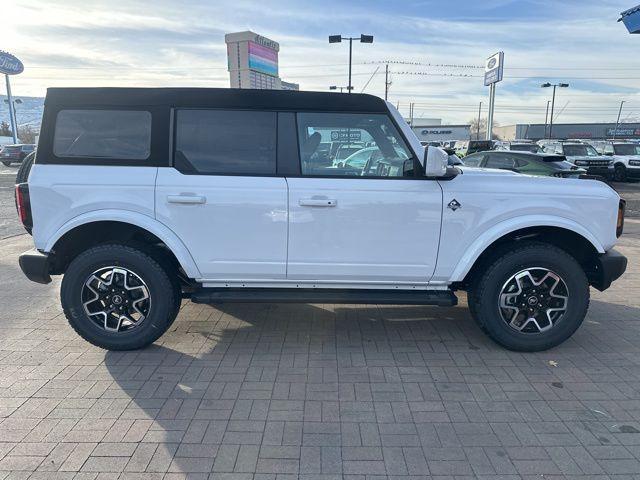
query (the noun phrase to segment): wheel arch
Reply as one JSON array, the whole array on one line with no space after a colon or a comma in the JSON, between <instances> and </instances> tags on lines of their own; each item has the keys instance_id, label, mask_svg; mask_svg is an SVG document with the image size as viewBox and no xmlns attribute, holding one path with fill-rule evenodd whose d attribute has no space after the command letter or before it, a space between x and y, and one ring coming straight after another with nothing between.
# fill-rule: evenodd
<instances>
[{"instance_id":1,"label":"wheel arch","mask_svg":"<svg viewBox=\"0 0 640 480\"><path fill-rule=\"evenodd\" d=\"M86 213L70 220L59 228L48 240L44 248L44 252L54 252L57 259L55 269L62 273L70 261L82 251L92 246L110 241L119 241L145 243L164 247L167 252L184 271L187 276L195 279L201 276L196 264L187 248L177 235L167 227L153 218L134 212L123 212L111 210L100 210Z\"/></svg>"},{"instance_id":2,"label":"wheel arch","mask_svg":"<svg viewBox=\"0 0 640 480\"><path fill-rule=\"evenodd\" d=\"M508 242L532 239L549 243L563 249L576 258L586 270L590 267L590 263L594 256L600 253L605 253L604 247L593 234L575 222L564 218L550 219L544 222L521 222L508 226L501 224L495 226L476 239L470 248L466 251L457 264L451 277L452 282L466 282L481 265L499 249L504 247Z\"/></svg>"}]
</instances>

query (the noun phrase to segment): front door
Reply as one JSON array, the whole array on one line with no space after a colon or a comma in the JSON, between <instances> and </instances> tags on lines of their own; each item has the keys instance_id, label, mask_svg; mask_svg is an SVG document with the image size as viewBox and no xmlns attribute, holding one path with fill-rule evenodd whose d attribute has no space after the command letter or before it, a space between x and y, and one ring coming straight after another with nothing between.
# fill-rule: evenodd
<instances>
[{"instance_id":1,"label":"front door","mask_svg":"<svg viewBox=\"0 0 640 480\"><path fill-rule=\"evenodd\" d=\"M429 281L435 269L440 232L442 205L442 192L438 182L414 176L415 158L387 115L377 114L301 113L297 117L301 160L301 177L287 178L289 190L289 239L287 279L370 287L394 284L423 284ZM316 146L326 141L341 142L338 152L347 148L356 151L346 158L325 158L318 155Z\"/></svg>"}]
</instances>

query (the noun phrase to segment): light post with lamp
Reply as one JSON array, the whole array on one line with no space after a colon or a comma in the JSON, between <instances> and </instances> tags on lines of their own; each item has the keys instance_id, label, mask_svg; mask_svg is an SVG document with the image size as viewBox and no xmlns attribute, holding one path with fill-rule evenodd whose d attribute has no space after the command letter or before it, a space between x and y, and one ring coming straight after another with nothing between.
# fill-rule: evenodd
<instances>
[{"instance_id":1,"label":"light post with lamp","mask_svg":"<svg viewBox=\"0 0 640 480\"><path fill-rule=\"evenodd\" d=\"M551 112L549 122L549 139L553 138L552 137L553 122L554 108L556 89L556 87L565 88L569 87L569 83L564 83L552 84L548 82L541 85L542 88L546 88L553 87L553 90L551 104Z\"/></svg>"},{"instance_id":2,"label":"light post with lamp","mask_svg":"<svg viewBox=\"0 0 640 480\"><path fill-rule=\"evenodd\" d=\"M351 93L353 89L351 78L352 76L352 46L353 40L358 40L362 43L373 43L373 36L361 34L360 37L343 37L340 35L329 35L329 43L340 43L344 40L349 40L349 59L348 78L347 93Z\"/></svg>"}]
</instances>

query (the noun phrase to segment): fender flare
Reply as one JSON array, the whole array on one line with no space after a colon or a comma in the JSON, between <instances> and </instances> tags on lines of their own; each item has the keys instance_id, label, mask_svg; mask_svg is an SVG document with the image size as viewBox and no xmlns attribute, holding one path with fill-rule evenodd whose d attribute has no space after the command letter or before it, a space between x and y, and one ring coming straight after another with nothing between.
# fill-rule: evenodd
<instances>
[{"instance_id":1,"label":"fender flare","mask_svg":"<svg viewBox=\"0 0 640 480\"><path fill-rule=\"evenodd\" d=\"M535 227L556 227L571 231L580 235L590 242L599 253L605 253L603 246L594 235L581 225L574 221L563 217L544 215L527 215L524 216L505 220L493 226L484 232L466 250L456 265L451 276L450 282L462 281L480 256L490 245L500 238L512 232L526 228Z\"/></svg>"},{"instance_id":2,"label":"fender flare","mask_svg":"<svg viewBox=\"0 0 640 480\"><path fill-rule=\"evenodd\" d=\"M190 278L196 279L201 278L201 274L195 262L188 249L176 234L165 225L153 218L143 214L131 211L106 209L104 210L96 210L82 214L69 220L60 227L48 240L44 249L45 252L50 252L60 238L70 231L80 226L94 222L105 221L116 221L129 224L146 230L157 237L170 249L177 259L181 267Z\"/></svg>"}]
</instances>

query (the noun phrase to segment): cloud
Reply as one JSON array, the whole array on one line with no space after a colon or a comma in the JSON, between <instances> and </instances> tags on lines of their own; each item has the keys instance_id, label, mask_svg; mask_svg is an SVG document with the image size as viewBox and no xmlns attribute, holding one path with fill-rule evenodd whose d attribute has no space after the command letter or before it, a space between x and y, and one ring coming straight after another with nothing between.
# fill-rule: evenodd
<instances>
[{"instance_id":1,"label":"cloud","mask_svg":"<svg viewBox=\"0 0 640 480\"><path fill-rule=\"evenodd\" d=\"M625 108L640 111L640 98L637 88L640 66L633 63L639 43L616 22L619 13L628 6L626 1L594 0L500 0L451 2L431 1L392 2L373 0L306 2L283 0L267 3L245 0L195 0L180 2L165 0L23 0L18 3L11 0L5 13L20 21L3 24L3 47L25 60L25 73L13 79L15 93L25 95L43 95L47 86L228 86L224 32L251 29L280 42L280 76L309 90L326 90L329 85L346 85L347 44L328 45L328 34L357 35L362 32L375 35L374 45L355 44L353 76L356 92L371 78L367 92L384 95L383 60L389 59L445 65L482 65L484 58L496 51L505 50L506 63L505 81L498 86L495 118L501 123L543 121L549 91L538 88L542 80L570 82L571 87L558 93L561 105L568 101L560 120L582 121L615 119L620 99L626 99ZM487 102L488 91L482 84L482 70L477 69L412 65L392 65L391 99L407 113L410 102L416 102L416 113L458 124L476 115L479 101Z\"/></svg>"}]
</instances>

